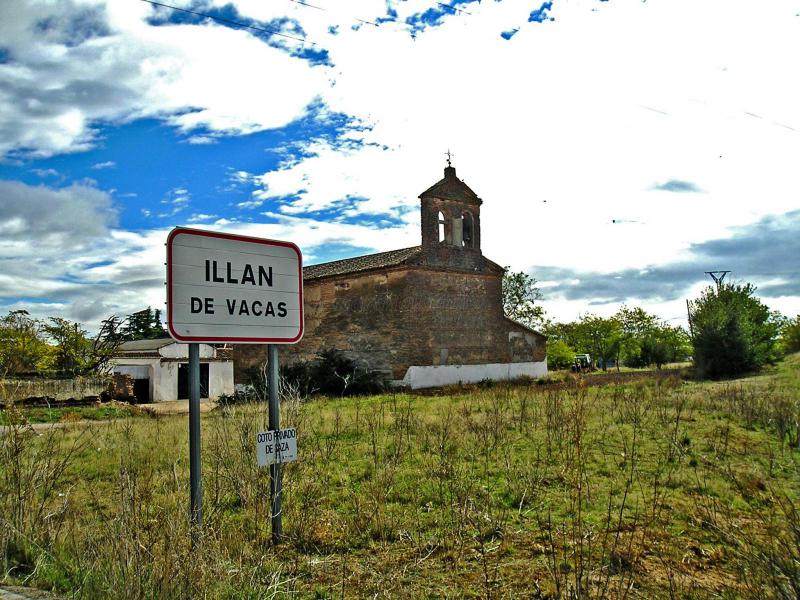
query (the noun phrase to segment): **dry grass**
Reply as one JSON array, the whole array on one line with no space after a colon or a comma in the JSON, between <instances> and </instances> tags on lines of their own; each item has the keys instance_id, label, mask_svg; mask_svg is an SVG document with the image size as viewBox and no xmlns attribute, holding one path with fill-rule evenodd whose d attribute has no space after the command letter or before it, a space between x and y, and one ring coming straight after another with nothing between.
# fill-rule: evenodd
<instances>
[{"instance_id":1,"label":"dry grass","mask_svg":"<svg viewBox=\"0 0 800 600\"><path fill-rule=\"evenodd\" d=\"M222 409L203 418L203 457L206 524L196 554L189 554L187 417L128 418L100 428L33 432L12 413L0 444L0 557L6 582L23 582L91 598L449 597L512 598L797 597L800 543L797 429L800 418L798 355L770 375L736 382L701 384L666 378L593 388L492 387L439 396L383 395L377 397L284 402L282 424L298 427L300 460L285 468L284 526L288 541L279 547L270 545L267 475L255 466L254 433L266 426L264 405Z\"/></svg>"}]
</instances>

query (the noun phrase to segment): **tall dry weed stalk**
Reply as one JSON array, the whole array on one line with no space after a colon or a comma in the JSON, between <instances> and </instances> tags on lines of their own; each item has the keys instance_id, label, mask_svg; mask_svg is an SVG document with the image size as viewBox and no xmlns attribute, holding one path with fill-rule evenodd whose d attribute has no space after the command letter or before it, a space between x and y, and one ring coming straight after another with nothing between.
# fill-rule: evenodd
<instances>
[{"instance_id":1,"label":"tall dry weed stalk","mask_svg":"<svg viewBox=\"0 0 800 600\"><path fill-rule=\"evenodd\" d=\"M72 437L63 429L52 427L33 428L11 401L5 411L8 424L0 429L0 552L2 556L3 572L28 579L35 577L39 562L36 555L47 554L54 560L53 547L63 536L65 524L71 510L70 493L67 471L78 456L90 443L86 430Z\"/></svg>"}]
</instances>

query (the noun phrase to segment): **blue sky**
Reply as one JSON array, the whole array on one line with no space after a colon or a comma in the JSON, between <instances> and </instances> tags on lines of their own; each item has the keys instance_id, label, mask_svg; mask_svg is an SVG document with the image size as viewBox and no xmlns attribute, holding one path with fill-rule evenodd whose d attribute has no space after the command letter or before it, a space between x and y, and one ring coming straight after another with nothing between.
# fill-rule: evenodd
<instances>
[{"instance_id":1,"label":"blue sky","mask_svg":"<svg viewBox=\"0 0 800 600\"><path fill-rule=\"evenodd\" d=\"M608 315L622 302L641 305L678 324L683 305L709 283L705 270L732 269L732 277L758 284L768 304L790 315L800 312L800 267L793 264L799 221L800 92L793 75L800 71L800 3L770 3L755 14L745 2L659 0L637 3L594 0L487 1L367 0L357 3L319 2L182 0L174 6L248 24L247 30L135 0L33 0L0 6L0 311L24 307L38 316L63 316L93 325L103 317L163 304L163 241L171 226L188 225L296 241L310 263L419 244L418 194L440 178L446 149L453 150L458 173L483 199L483 251L489 258L539 278L546 294L545 307L554 318L570 319L587 310Z\"/></svg>"},{"instance_id":2,"label":"blue sky","mask_svg":"<svg viewBox=\"0 0 800 600\"><path fill-rule=\"evenodd\" d=\"M208 144L188 143L188 136L156 119L143 119L115 126L103 125L97 128L92 148L87 151L56 155L41 159L22 159L0 165L0 178L18 180L30 185L62 186L66 183L88 181L99 189L113 191L120 227L133 230L141 230L172 223L183 224L188 221L207 222L213 218L198 218L198 214L252 221L254 210L236 205L248 200L254 188L252 183L236 175L242 172L252 173L276 169L281 161L294 155L287 146L310 138L335 136L343 118L333 118L321 124L310 115L283 128L237 136L226 136ZM206 134L193 132L194 137Z\"/></svg>"}]
</instances>

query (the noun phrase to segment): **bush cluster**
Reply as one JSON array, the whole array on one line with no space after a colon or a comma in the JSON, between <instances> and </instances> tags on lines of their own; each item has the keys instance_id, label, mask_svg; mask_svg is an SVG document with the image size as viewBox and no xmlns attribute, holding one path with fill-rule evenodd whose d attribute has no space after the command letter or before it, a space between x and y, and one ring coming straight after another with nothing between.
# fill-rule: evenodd
<instances>
[{"instance_id":1,"label":"bush cluster","mask_svg":"<svg viewBox=\"0 0 800 600\"><path fill-rule=\"evenodd\" d=\"M780 317L774 313L755 296L755 288L749 284L724 284L717 287L709 287L695 303L691 316L695 364L702 376L714 378L735 376L757 371L766 364L774 363L779 356L777 343L780 331Z\"/></svg>"},{"instance_id":2,"label":"bush cluster","mask_svg":"<svg viewBox=\"0 0 800 600\"><path fill-rule=\"evenodd\" d=\"M334 348L321 350L313 360L297 362L281 366L280 373L281 385L290 388L299 398L313 395L344 396L367 395L381 393L386 389L387 383L382 373L361 368L341 351ZM266 400L268 386L264 370L255 368L248 371L249 386L231 397L226 397L223 403L230 404L245 401Z\"/></svg>"},{"instance_id":3,"label":"bush cluster","mask_svg":"<svg viewBox=\"0 0 800 600\"><path fill-rule=\"evenodd\" d=\"M320 394L334 396L342 396L365 395L379 393L385 390L386 383L381 373L358 367L354 361L346 356L343 352L334 348L321 350L314 360L308 361L302 361L281 367L281 378L304 395Z\"/></svg>"}]
</instances>

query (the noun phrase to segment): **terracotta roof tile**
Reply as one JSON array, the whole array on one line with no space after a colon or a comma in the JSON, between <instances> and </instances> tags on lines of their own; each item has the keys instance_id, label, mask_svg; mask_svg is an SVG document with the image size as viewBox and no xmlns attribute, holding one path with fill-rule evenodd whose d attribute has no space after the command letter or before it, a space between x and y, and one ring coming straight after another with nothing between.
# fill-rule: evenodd
<instances>
[{"instance_id":1,"label":"terracotta roof tile","mask_svg":"<svg viewBox=\"0 0 800 600\"><path fill-rule=\"evenodd\" d=\"M374 269L395 266L403 263L421 252L421 246L395 250L313 265L303 267L303 277L305 281L340 275L360 272Z\"/></svg>"}]
</instances>

